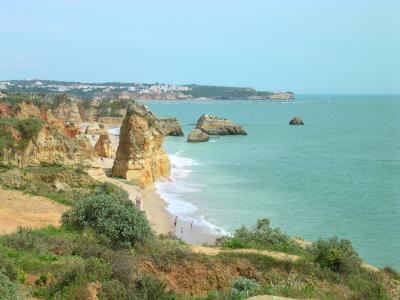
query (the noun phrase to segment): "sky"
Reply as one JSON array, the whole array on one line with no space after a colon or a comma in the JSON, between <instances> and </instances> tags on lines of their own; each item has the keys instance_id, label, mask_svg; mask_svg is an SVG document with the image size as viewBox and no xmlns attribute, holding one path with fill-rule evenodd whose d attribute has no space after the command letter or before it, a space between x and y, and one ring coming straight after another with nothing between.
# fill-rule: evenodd
<instances>
[{"instance_id":1,"label":"sky","mask_svg":"<svg viewBox=\"0 0 400 300\"><path fill-rule=\"evenodd\" d=\"M1 2L0 17L0 80L19 79L47 79L92 82L107 82L114 81L133 82L223 85L253 87L259 90L289 90L299 93L332 94L400 94L400 0L394 0L236 0L163 0L155 1L47 0L19 0L5 1Z\"/></svg>"}]
</instances>

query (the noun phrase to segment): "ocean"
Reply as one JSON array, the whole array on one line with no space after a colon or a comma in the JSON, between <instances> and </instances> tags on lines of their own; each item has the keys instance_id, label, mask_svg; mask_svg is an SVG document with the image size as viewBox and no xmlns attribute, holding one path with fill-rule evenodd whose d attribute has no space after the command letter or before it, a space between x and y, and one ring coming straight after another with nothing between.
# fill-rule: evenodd
<instances>
[{"instance_id":1,"label":"ocean","mask_svg":"<svg viewBox=\"0 0 400 300\"><path fill-rule=\"evenodd\" d=\"M186 143L186 137L166 137L165 147L172 164L171 182L157 182L157 191L168 203L167 209L171 213L217 233L228 234L243 224L252 226L258 218L269 218L273 227L279 227L288 234L310 240L329 237L334 235L351 240L363 259L376 266L391 266L400 270L400 96L334 96L300 95L292 102L272 102L243 100L146 101L146 105L159 116L174 116L178 118L186 135L193 129L198 118L204 113L228 118L244 127L248 136L234 136L214 137L207 143ZM295 116L302 117L305 126L289 126L288 121Z\"/></svg>"}]
</instances>

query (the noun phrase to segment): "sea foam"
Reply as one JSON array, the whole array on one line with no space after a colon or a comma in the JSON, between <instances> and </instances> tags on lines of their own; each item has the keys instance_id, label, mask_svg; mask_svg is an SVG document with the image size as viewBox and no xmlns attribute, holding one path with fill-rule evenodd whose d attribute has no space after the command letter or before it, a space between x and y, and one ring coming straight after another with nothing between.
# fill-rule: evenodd
<instances>
[{"instance_id":1,"label":"sea foam","mask_svg":"<svg viewBox=\"0 0 400 300\"><path fill-rule=\"evenodd\" d=\"M193 171L193 167L201 165L200 163L190 158L184 157L181 155L183 151L178 151L177 153L169 155L169 157L171 164L171 175L169 181L160 181L156 183L156 191L168 204L166 208L168 212L186 222L193 222L195 225L203 227L215 234L228 234L224 229L206 220L204 216L199 214L199 208L194 204L184 200L185 199L201 192L203 188L203 185L199 183L190 182L190 175Z\"/></svg>"}]
</instances>

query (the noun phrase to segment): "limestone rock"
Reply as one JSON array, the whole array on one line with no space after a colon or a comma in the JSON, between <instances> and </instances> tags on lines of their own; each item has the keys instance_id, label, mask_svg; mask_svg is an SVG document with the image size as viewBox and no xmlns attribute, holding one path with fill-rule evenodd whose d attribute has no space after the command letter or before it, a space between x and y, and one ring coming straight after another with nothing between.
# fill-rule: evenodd
<instances>
[{"instance_id":1,"label":"limestone rock","mask_svg":"<svg viewBox=\"0 0 400 300\"><path fill-rule=\"evenodd\" d=\"M246 131L240 126L227 119L221 118L206 114L203 114L198 120L196 125L196 129L199 129L209 135L247 135Z\"/></svg>"},{"instance_id":2,"label":"limestone rock","mask_svg":"<svg viewBox=\"0 0 400 300\"><path fill-rule=\"evenodd\" d=\"M89 123L86 128L85 133L86 134L97 135L103 133L103 129L104 130L98 123Z\"/></svg>"},{"instance_id":3,"label":"limestone rock","mask_svg":"<svg viewBox=\"0 0 400 300\"><path fill-rule=\"evenodd\" d=\"M28 101L24 101L20 103L19 103L15 109L15 110L14 114L16 118L20 118L23 119L31 117L40 117L41 113L39 108L35 106L32 102Z\"/></svg>"},{"instance_id":4,"label":"limestone rock","mask_svg":"<svg viewBox=\"0 0 400 300\"><path fill-rule=\"evenodd\" d=\"M3 118L7 118L11 116L13 112L13 106L10 104L6 102L0 102L0 117Z\"/></svg>"},{"instance_id":5,"label":"limestone rock","mask_svg":"<svg viewBox=\"0 0 400 300\"><path fill-rule=\"evenodd\" d=\"M156 116L149 111L146 106L135 103L130 104L120 130L120 138L115 160L112 170L112 176L119 176L131 181L141 186L145 186L150 184L160 177L168 177L170 173L170 163L167 155L162 147L164 138L156 123Z\"/></svg>"},{"instance_id":6,"label":"limestone rock","mask_svg":"<svg viewBox=\"0 0 400 300\"><path fill-rule=\"evenodd\" d=\"M160 130L163 134L165 136L184 136L182 129L177 118L169 117L161 117L157 118L156 123Z\"/></svg>"},{"instance_id":7,"label":"limestone rock","mask_svg":"<svg viewBox=\"0 0 400 300\"><path fill-rule=\"evenodd\" d=\"M70 122L76 124L78 124L82 122L81 113L80 115L80 110L76 101L72 101L72 100L68 101L64 100L60 104L53 112L55 118L62 120L66 122Z\"/></svg>"},{"instance_id":8,"label":"limestone rock","mask_svg":"<svg viewBox=\"0 0 400 300\"><path fill-rule=\"evenodd\" d=\"M298 117L294 117L290 120L289 125L304 125L304 122Z\"/></svg>"},{"instance_id":9,"label":"limestone rock","mask_svg":"<svg viewBox=\"0 0 400 300\"><path fill-rule=\"evenodd\" d=\"M190 133L188 137L188 142L205 142L209 140L209 138L208 134L205 133L199 129L193 129Z\"/></svg>"},{"instance_id":10,"label":"limestone rock","mask_svg":"<svg viewBox=\"0 0 400 300\"><path fill-rule=\"evenodd\" d=\"M28 140L24 141L24 146L18 146L12 149L8 148L2 149L2 153L3 163L10 166L21 167L37 166L43 163L60 163L66 165L81 166L85 171L99 173L101 170L97 162L97 157L89 141L83 136L79 134L79 129L70 124L66 126L59 120L51 122L44 122L38 132ZM12 134L14 139L17 143L22 141L23 134L14 128L7 128Z\"/></svg>"},{"instance_id":11,"label":"limestone rock","mask_svg":"<svg viewBox=\"0 0 400 300\"><path fill-rule=\"evenodd\" d=\"M99 157L111 158L115 157L115 150L113 149L111 140L109 135L107 131L103 131L100 135L98 140L95 145L95 151Z\"/></svg>"}]
</instances>

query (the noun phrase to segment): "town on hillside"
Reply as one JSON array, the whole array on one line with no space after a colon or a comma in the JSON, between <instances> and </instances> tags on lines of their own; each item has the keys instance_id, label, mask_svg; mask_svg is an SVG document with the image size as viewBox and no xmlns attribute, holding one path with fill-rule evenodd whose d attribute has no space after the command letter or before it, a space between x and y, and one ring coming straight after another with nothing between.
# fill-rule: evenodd
<instances>
[{"instance_id":1,"label":"town on hillside","mask_svg":"<svg viewBox=\"0 0 400 300\"><path fill-rule=\"evenodd\" d=\"M120 82L98 83L87 83L31 79L33 80L12 80L0 81L0 92L17 93L28 93L51 94L66 93L84 99L96 99L100 100L105 98L124 99L155 100L175 100L198 99L237 99L260 100L283 100L285 101L294 99L294 92L268 91L258 91L252 88L242 87L211 86L203 85L184 85L157 83L152 84L144 83L124 83Z\"/></svg>"}]
</instances>

